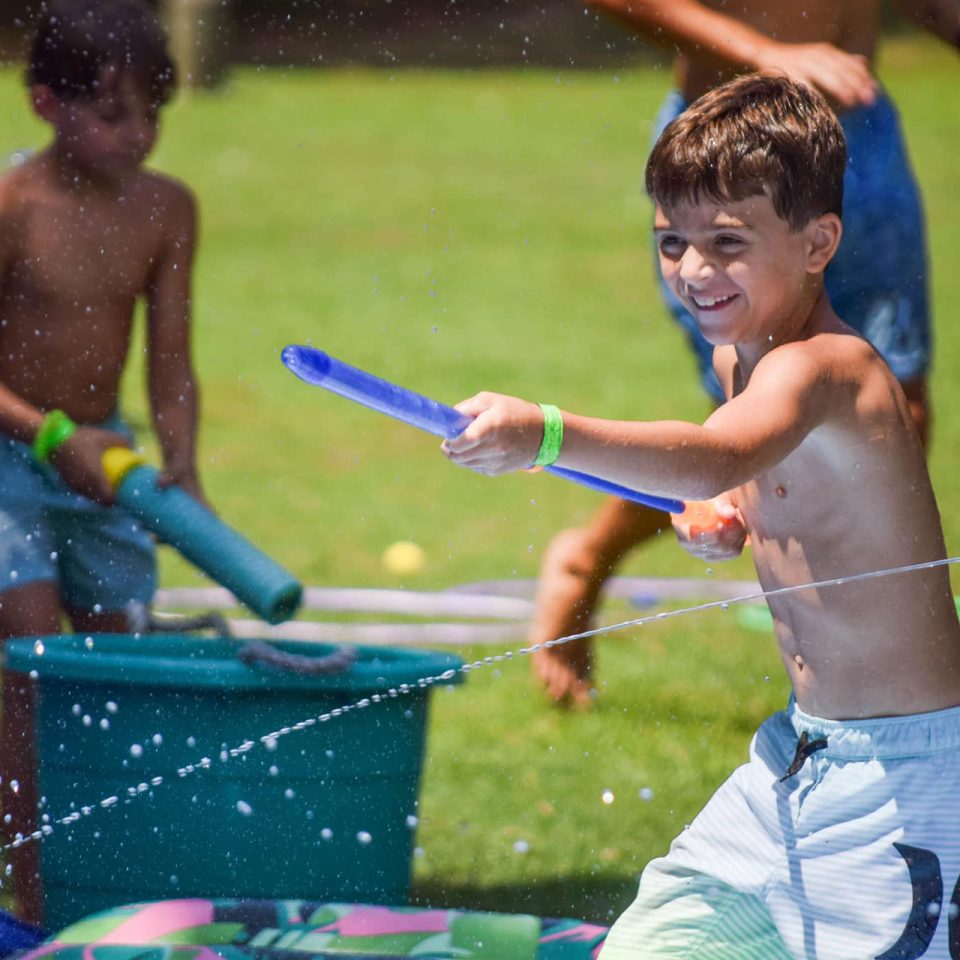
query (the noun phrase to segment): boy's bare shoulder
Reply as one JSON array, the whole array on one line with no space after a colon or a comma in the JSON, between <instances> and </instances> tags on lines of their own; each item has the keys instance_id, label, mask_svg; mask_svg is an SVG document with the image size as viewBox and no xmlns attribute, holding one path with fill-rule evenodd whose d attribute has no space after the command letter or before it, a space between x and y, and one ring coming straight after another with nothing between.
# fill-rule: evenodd
<instances>
[{"instance_id":1,"label":"boy's bare shoulder","mask_svg":"<svg viewBox=\"0 0 960 960\"><path fill-rule=\"evenodd\" d=\"M138 174L132 192L132 201L137 207L146 208L160 224L177 228L192 227L196 219L197 202L193 191L181 181L171 176L153 171L143 170Z\"/></svg>"},{"instance_id":2,"label":"boy's bare shoulder","mask_svg":"<svg viewBox=\"0 0 960 960\"><path fill-rule=\"evenodd\" d=\"M751 395L770 391L779 396L791 395L797 398L816 398L819 403L830 405L832 393L853 390L886 370L885 364L871 345L857 333L845 325L839 323L836 328L820 332L808 338L791 341L776 346L759 359L748 376L741 378L740 360L734 346L721 346L714 350L714 368L728 398L747 389Z\"/></svg>"},{"instance_id":3,"label":"boy's bare shoulder","mask_svg":"<svg viewBox=\"0 0 960 960\"><path fill-rule=\"evenodd\" d=\"M859 334L844 324L838 323L836 327L819 332L810 337L781 344L767 354L757 365L757 372L765 377L784 378L795 383L812 381L821 387L832 381L845 382L858 379L873 372L881 361L875 349Z\"/></svg>"}]
</instances>

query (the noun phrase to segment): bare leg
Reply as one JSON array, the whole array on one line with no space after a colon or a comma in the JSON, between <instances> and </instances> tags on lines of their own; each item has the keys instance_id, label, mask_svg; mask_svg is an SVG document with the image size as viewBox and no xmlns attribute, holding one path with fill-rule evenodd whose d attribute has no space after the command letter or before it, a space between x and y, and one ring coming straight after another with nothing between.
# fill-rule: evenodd
<instances>
[{"instance_id":1,"label":"bare leg","mask_svg":"<svg viewBox=\"0 0 960 960\"><path fill-rule=\"evenodd\" d=\"M670 524L667 515L632 502L611 498L605 501L586 527L565 530L556 535L546 550L541 567L530 639L534 645L588 630L603 585L627 551ZM551 699L581 707L589 704L592 688L591 680L592 646L588 638L541 650L533 655L533 668Z\"/></svg>"},{"instance_id":2,"label":"bare leg","mask_svg":"<svg viewBox=\"0 0 960 960\"><path fill-rule=\"evenodd\" d=\"M28 675L4 670L2 680L2 730L0 734L0 769L3 812L11 817L6 832L11 840L18 833L27 836L37 828L38 797L35 716L35 684ZM51 635L61 632L59 596L56 584L45 580L4 592L0 598L0 641L17 637ZM32 842L8 851L7 860L12 869L13 886L19 916L27 922L42 923L43 895L40 880L40 845Z\"/></svg>"},{"instance_id":3,"label":"bare leg","mask_svg":"<svg viewBox=\"0 0 960 960\"><path fill-rule=\"evenodd\" d=\"M928 448L930 432L931 414L928 399L926 378L922 376L916 379L900 382L906 396L909 408L918 429L924 447Z\"/></svg>"}]
</instances>

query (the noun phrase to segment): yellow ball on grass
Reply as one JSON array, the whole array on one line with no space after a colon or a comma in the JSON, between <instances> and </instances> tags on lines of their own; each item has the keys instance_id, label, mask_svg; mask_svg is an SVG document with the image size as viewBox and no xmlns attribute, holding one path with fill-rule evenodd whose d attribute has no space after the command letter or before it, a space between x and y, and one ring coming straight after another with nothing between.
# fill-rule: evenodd
<instances>
[{"instance_id":1,"label":"yellow ball on grass","mask_svg":"<svg viewBox=\"0 0 960 960\"><path fill-rule=\"evenodd\" d=\"M424 551L419 545L411 541L402 540L394 543L385 550L382 556L382 562L387 571L396 575L410 575L418 573L424 568L426 557Z\"/></svg>"}]
</instances>

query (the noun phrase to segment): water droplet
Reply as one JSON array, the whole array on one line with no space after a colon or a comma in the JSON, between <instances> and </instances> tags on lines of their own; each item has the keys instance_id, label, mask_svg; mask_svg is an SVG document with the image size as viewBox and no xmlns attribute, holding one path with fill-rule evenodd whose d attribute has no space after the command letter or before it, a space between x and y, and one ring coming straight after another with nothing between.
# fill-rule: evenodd
<instances>
[{"instance_id":1,"label":"water droplet","mask_svg":"<svg viewBox=\"0 0 960 960\"><path fill-rule=\"evenodd\" d=\"M418 817L412 814L406 816L406 824L408 828L413 829L418 826Z\"/></svg>"},{"instance_id":2,"label":"water droplet","mask_svg":"<svg viewBox=\"0 0 960 960\"><path fill-rule=\"evenodd\" d=\"M613 803L615 799L614 793L611 790L607 789L603 791L601 797L602 801L605 805L609 805Z\"/></svg>"},{"instance_id":3,"label":"water droplet","mask_svg":"<svg viewBox=\"0 0 960 960\"><path fill-rule=\"evenodd\" d=\"M369 832L365 831L359 831L357 834L357 840L360 844L365 845L370 844L373 838Z\"/></svg>"},{"instance_id":4,"label":"water droplet","mask_svg":"<svg viewBox=\"0 0 960 960\"><path fill-rule=\"evenodd\" d=\"M245 816L249 816L253 813L253 809L251 805L245 801L239 800L236 804L236 808L238 812Z\"/></svg>"},{"instance_id":5,"label":"water droplet","mask_svg":"<svg viewBox=\"0 0 960 960\"><path fill-rule=\"evenodd\" d=\"M118 705L112 701L108 701L105 705L107 712L112 714L116 714L118 710Z\"/></svg>"},{"instance_id":6,"label":"water droplet","mask_svg":"<svg viewBox=\"0 0 960 960\"><path fill-rule=\"evenodd\" d=\"M88 650L92 650L94 647L94 640L92 636L87 636L84 641L85 648Z\"/></svg>"},{"instance_id":7,"label":"water droplet","mask_svg":"<svg viewBox=\"0 0 960 960\"><path fill-rule=\"evenodd\" d=\"M39 639L35 641L33 648L34 653L38 656L42 656L45 652L45 646L42 640Z\"/></svg>"},{"instance_id":8,"label":"water droplet","mask_svg":"<svg viewBox=\"0 0 960 960\"><path fill-rule=\"evenodd\" d=\"M330 828L326 827L321 830L320 834L322 839L327 840L331 840L333 836L333 832Z\"/></svg>"},{"instance_id":9,"label":"water droplet","mask_svg":"<svg viewBox=\"0 0 960 960\"><path fill-rule=\"evenodd\" d=\"M653 792L651 788L647 787L643 787L638 791L638 795L641 800L648 802L653 799Z\"/></svg>"},{"instance_id":10,"label":"water droplet","mask_svg":"<svg viewBox=\"0 0 960 960\"><path fill-rule=\"evenodd\" d=\"M129 750L130 754L135 758L142 757L144 751L142 745L138 744L132 744Z\"/></svg>"},{"instance_id":11,"label":"water droplet","mask_svg":"<svg viewBox=\"0 0 960 960\"><path fill-rule=\"evenodd\" d=\"M295 792L292 788L287 788L284 792L285 798L289 799L293 799L295 796Z\"/></svg>"},{"instance_id":12,"label":"water droplet","mask_svg":"<svg viewBox=\"0 0 960 960\"><path fill-rule=\"evenodd\" d=\"M517 840L513 845L513 850L518 854L526 854L529 850L529 843L524 840Z\"/></svg>"}]
</instances>

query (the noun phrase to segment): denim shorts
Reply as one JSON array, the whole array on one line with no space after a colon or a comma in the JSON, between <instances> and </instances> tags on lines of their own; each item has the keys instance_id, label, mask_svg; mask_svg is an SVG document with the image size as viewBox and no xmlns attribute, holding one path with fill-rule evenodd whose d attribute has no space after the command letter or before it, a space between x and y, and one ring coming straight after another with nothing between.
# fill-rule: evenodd
<instances>
[{"instance_id":1,"label":"denim shorts","mask_svg":"<svg viewBox=\"0 0 960 960\"><path fill-rule=\"evenodd\" d=\"M35 464L28 444L0 436L0 592L40 581L56 582L65 607L84 611L111 612L121 611L132 601L149 604L156 587L155 547L151 536L123 508L103 506L69 488L52 467ZM115 416L100 426L130 435L130 430Z\"/></svg>"},{"instance_id":2,"label":"denim shorts","mask_svg":"<svg viewBox=\"0 0 960 960\"><path fill-rule=\"evenodd\" d=\"M862 107L839 115L846 139L848 160L844 180L843 239L825 275L826 289L836 314L873 344L901 383L925 376L930 364L931 338L928 292L928 267L924 217L919 191L911 168L895 107L887 96L881 95L872 106ZM657 272L662 297L675 320L680 324L697 359L702 384L712 398L721 403L725 398L712 366L713 347L701 335L692 316L661 279ZM679 91L669 93L654 122L654 139L688 106Z\"/></svg>"}]
</instances>

